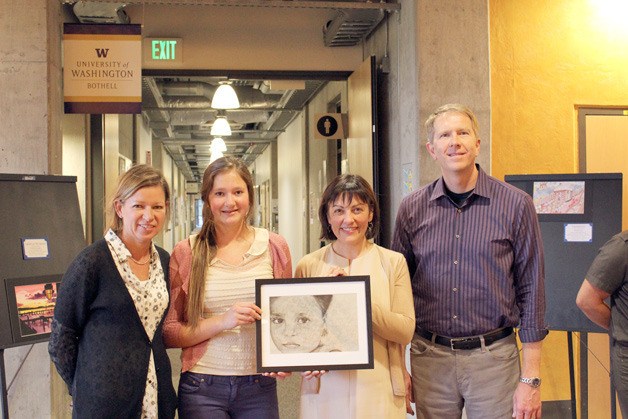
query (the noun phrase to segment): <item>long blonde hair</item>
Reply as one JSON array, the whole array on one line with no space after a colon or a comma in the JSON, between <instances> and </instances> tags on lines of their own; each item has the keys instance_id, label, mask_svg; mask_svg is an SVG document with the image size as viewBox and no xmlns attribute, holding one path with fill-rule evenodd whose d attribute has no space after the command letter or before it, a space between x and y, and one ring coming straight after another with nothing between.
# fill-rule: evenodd
<instances>
[{"instance_id":1,"label":"long blonde hair","mask_svg":"<svg viewBox=\"0 0 628 419\"><path fill-rule=\"evenodd\" d=\"M206 269L209 262L216 256L216 233L215 224L209 201L209 194L213 188L216 176L234 170L246 183L249 199L249 207L253 208L254 198L254 190L252 176L245 164L239 159L229 156L218 159L211 163L204 172L201 190L201 195L203 202L203 224L194 244L192 251L193 255L191 268L187 306L187 315L188 323L192 328L196 328L203 314Z\"/></svg>"}]
</instances>

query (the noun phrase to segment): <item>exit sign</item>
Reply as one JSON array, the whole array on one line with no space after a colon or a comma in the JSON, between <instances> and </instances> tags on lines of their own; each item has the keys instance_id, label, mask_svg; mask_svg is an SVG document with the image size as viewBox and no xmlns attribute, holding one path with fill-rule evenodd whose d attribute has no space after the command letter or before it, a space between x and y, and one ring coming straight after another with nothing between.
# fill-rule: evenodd
<instances>
[{"instance_id":1,"label":"exit sign","mask_svg":"<svg viewBox=\"0 0 628 419\"><path fill-rule=\"evenodd\" d=\"M182 62L183 47L181 38L144 38L144 56L146 61L154 63L176 63L181 64Z\"/></svg>"}]
</instances>

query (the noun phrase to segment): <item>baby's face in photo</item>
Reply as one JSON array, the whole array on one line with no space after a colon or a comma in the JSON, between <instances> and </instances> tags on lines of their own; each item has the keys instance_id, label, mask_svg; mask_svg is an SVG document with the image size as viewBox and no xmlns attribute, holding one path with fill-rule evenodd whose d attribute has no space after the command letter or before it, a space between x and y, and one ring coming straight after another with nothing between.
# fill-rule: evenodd
<instances>
[{"instance_id":1,"label":"baby's face in photo","mask_svg":"<svg viewBox=\"0 0 628 419\"><path fill-rule=\"evenodd\" d=\"M315 350L319 345L325 328L325 324L321 308L313 296L285 296L281 297L270 297L270 334L275 345L282 353L306 353Z\"/></svg>"}]
</instances>

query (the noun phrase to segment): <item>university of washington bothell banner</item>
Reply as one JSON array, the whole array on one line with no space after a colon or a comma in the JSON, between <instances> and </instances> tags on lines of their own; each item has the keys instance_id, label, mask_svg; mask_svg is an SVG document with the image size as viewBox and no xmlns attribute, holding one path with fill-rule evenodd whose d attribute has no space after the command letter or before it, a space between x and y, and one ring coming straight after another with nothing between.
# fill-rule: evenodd
<instances>
[{"instance_id":1,"label":"university of washington bothell banner","mask_svg":"<svg viewBox=\"0 0 628 419\"><path fill-rule=\"evenodd\" d=\"M64 24L63 47L64 113L117 114L141 113L141 75L142 52L141 25L103 24Z\"/></svg>"}]
</instances>

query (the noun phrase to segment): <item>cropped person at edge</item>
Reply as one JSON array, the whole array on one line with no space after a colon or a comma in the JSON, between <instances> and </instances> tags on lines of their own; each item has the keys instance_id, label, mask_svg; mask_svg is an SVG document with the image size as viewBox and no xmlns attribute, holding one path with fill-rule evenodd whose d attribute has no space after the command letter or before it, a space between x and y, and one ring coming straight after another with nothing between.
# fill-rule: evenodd
<instances>
[{"instance_id":1,"label":"cropped person at edge","mask_svg":"<svg viewBox=\"0 0 628 419\"><path fill-rule=\"evenodd\" d=\"M414 396L418 418L460 418L463 407L469 419L514 417L528 419L541 417L540 370L542 340L548 333L545 324L544 262L540 229L532 198L523 191L487 175L475 162L480 150L477 118L469 108L458 104L448 104L437 109L425 122L428 135L427 150L441 168L442 177L406 197L399 207L391 248L405 255L410 271L416 317L416 327L410 353ZM519 327L519 337L522 343L522 362L521 367L513 327Z\"/></svg>"},{"instance_id":2,"label":"cropped person at edge","mask_svg":"<svg viewBox=\"0 0 628 419\"><path fill-rule=\"evenodd\" d=\"M576 298L577 305L590 320L609 331L610 337L610 362L611 378L617 392L621 411L623 417L628 417L628 363L628 300L628 229L615 235L602 246L587 272ZM604 301L610 297L610 306Z\"/></svg>"},{"instance_id":3,"label":"cropped person at edge","mask_svg":"<svg viewBox=\"0 0 628 419\"><path fill-rule=\"evenodd\" d=\"M231 157L222 157L211 163L204 172L201 191L203 202L203 224L199 234L194 234L176 245L171 256L170 270L172 299L164 328L164 339L169 346L182 348L182 369L179 387L179 417L184 418L260 418L279 419L275 377L283 378L287 373L274 373L270 376L256 374L255 321L260 319L261 309L255 305L255 279L291 277L292 270L290 253L285 239L265 229L250 227L247 221L254 202L253 182L250 172L241 160Z\"/></svg>"}]
</instances>

